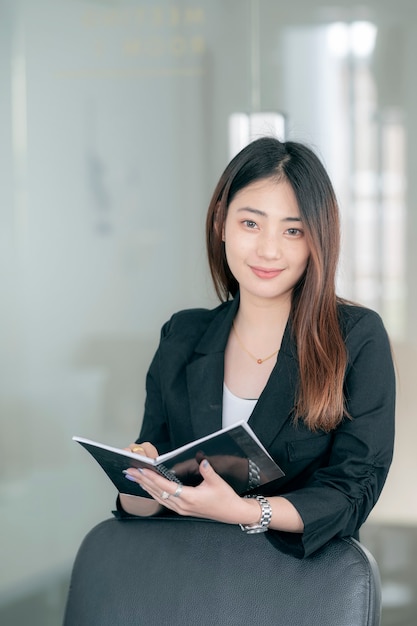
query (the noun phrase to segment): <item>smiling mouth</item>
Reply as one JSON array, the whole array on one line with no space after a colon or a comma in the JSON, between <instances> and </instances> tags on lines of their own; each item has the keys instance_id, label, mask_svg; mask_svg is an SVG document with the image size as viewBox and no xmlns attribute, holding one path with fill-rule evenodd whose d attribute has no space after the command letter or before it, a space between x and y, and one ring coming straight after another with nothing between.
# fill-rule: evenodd
<instances>
[{"instance_id":1,"label":"smiling mouth","mask_svg":"<svg viewBox=\"0 0 417 626\"><path fill-rule=\"evenodd\" d=\"M280 275L283 270L281 269L268 269L259 267L251 266L250 266L253 273L257 276L261 278L270 279L274 278Z\"/></svg>"}]
</instances>

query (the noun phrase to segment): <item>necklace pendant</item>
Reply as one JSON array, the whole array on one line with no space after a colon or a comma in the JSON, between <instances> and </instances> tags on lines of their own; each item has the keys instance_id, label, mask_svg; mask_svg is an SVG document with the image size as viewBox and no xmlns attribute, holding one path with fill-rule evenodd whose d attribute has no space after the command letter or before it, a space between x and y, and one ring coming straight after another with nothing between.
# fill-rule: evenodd
<instances>
[{"instance_id":1,"label":"necklace pendant","mask_svg":"<svg viewBox=\"0 0 417 626\"><path fill-rule=\"evenodd\" d=\"M279 348L271 354L268 356L262 359L263 358L258 358L247 349L240 339L233 321L232 326L233 329L237 339L237 341L244 352L251 357L251 359L255 360L258 365L259 363L259 365L277 355L279 351Z\"/></svg>"}]
</instances>

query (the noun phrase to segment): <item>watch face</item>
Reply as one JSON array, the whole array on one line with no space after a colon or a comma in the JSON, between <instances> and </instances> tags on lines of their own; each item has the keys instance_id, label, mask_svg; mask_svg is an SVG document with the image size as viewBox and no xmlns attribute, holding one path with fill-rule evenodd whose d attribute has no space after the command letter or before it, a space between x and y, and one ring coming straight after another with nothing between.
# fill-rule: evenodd
<instances>
[{"instance_id":1,"label":"watch face","mask_svg":"<svg viewBox=\"0 0 417 626\"><path fill-rule=\"evenodd\" d=\"M258 525L260 526L246 530L247 534L256 534L263 533L269 530L267 526Z\"/></svg>"},{"instance_id":2,"label":"watch face","mask_svg":"<svg viewBox=\"0 0 417 626\"><path fill-rule=\"evenodd\" d=\"M240 527L242 531L246 532L248 534L256 534L260 533L265 532L269 529L266 525L259 524L251 525L245 525L239 524Z\"/></svg>"}]
</instances>

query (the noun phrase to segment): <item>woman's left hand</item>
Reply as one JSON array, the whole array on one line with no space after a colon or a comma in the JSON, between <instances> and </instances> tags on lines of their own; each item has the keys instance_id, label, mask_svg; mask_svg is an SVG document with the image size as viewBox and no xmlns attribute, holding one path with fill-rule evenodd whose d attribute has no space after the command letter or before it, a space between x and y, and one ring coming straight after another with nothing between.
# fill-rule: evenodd
<instances>
[{"instance_id":1,"label":"woman's left hand","mask_svg":"<svg viewBox=\"0 0 417 626\"><path fill-rule=\"evenodd\" d=\"M200 462L199 468L203 481L196 487L183 486L179 490L177 483L168 480L152 470L147 469L139 470L131 467L126 473L133 479L158 502L162 505L180 515L204 518L232 524L253 524L259 521L260 515L260 507L256 500L242 498L216 473L207 460Z\"/></svg>"}]
</instances>

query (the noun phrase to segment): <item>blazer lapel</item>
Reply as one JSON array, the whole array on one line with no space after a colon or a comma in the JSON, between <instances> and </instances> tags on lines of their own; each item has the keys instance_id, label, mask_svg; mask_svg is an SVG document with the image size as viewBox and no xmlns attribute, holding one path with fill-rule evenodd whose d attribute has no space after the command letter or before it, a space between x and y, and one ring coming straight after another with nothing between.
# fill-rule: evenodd
<instances>
[{"instance_id":1,"label":"blazer lapel","mask_svg":"<svg viewBox=\"0 0 417 626\"><path fill-rule=\"evenodd\" d=\"M216 353L202 356L187 366L187 383L192 426L195 439L203 437L221 428L222 426L222 401L223 387L224 353Z\"/></svg>"},{"instance_id":2,"label":"blazer lapel","mask_svg":"<svg viewBox=\"0 0 417 626\"><path fill-rule=\"evenodd\" d=\"M287 324L281 347L276 364L248 422L266 448L270 448L282 429L288 422L289 417L293 413L294 405L294 390L297 386L298 376L298 365L295 344L291 337L290 323Z\"/></svg>"},{"instance_id":3,"label":"blazer lapel","mask_svg":"<svg viewBox=\"0 0 417 626\"><path fill-rule=\"evenodd\" d=\"M221 309L202 337L199 343L196 347L193 361L187 367L187 384L192 425L195 438L200 438L220 429L222 425L222 410L224 367L224 354L233 319L238 307L239 298L237 297Z\"/></svg>"}]
</instances>

